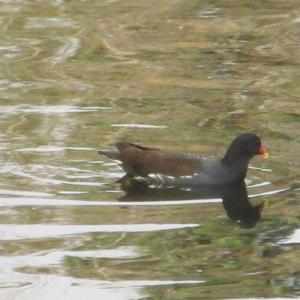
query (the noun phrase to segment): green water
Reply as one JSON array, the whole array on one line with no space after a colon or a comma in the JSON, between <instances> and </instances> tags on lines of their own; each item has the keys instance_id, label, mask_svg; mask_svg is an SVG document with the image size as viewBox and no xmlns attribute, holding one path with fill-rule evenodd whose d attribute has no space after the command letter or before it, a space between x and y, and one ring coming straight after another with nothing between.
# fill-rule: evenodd
<instances>
[{"instance_id":1,"label":"green water","mask_svg":"<svg viewBox=\"0 0 300 300\"><path fill-rule=\"evenodd\" d=\"M72 1L0 1L0 215L0 299L111 299L115 300L144 299L237 299L300 297L300 239L299 198L300 108L299 104L300 20L299 1L236 1L135 1ZM179 151L199 153L209 156L221 156L234 136L247 131L258 133L271 154L270 159L254 158L247 179L252 203L268 201L261 220L253 228L243 228L228 217L220 201L174 202L153 201L156 194L138 195L137 200L148 200L135 205L115 181L122 175L122 170L113 162L97 154L97 148L111 148L116 141L127 141Z\"/></svg>"}]
</instances>

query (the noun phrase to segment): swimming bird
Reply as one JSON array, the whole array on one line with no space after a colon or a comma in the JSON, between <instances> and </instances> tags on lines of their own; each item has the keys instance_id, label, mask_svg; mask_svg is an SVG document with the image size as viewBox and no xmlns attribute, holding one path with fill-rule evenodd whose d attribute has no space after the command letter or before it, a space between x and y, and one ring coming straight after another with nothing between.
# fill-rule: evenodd
<instances>
[{"instance_id":1,"label":"swimming bird","mask_svg":"<svg viewBox=\"0 0 300 300\"><path fill-rule=\"evenodd\" d=\"M268 157L266 149L262 144L261 140L256 134L250 133L243 133L235 138L230 144L227 150L222 158L214 159L210 159L199 155L162 150L130 143L115 143L116 150L100 150L98 153L112 159L120 162L122 167L126 173L125 178L132 177L138 177L150 182L160 183L166 186L187 186L210 185L221 185L244 180L246 176L249 162L255 155L261 155Z\"/></svg>"}]
</instances>

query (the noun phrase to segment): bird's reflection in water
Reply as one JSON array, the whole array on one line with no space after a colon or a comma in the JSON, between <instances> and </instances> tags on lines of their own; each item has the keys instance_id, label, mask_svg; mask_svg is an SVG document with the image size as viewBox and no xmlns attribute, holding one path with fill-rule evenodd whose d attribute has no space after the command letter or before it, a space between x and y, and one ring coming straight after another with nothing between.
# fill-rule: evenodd
<instances>
[{"instance_id":1,"label":"bird's reflection in water","mask_svg":"<svg viewBox=\"0 0 300 300\"><path fill-rule=\"evenodd\" d=\"M261 216L264 204L262 203L256 206L252 205L249 200L246 186L244 180L226 185L212 186L170 187L154 187L145 181L141 181L134 179L126 180L121 183L121 187L126 193L123 197L118 200L123 201L157 201L180 200L203 199L218 198L222 199L223 206L229 218L237 222L242 228L253 228L261 218Z\"/></svg>"}]
</instances>

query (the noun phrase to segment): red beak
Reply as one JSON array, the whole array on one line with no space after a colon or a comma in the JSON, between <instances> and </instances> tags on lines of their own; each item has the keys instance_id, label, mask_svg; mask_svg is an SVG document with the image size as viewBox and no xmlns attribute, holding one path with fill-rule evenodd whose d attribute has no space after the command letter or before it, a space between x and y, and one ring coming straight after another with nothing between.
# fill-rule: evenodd
<instances>
[{"instance_id":1,"label":"red beak","mask_svg":"<svg viewBox=\"0 0 300 300\"><path fill-rule=\"evenodd\" d=\"M270 157L269 156L269 154L264 146L260 146L259 153L259 155L262 155L266 158Z\"/></svg>"}]
</instances>

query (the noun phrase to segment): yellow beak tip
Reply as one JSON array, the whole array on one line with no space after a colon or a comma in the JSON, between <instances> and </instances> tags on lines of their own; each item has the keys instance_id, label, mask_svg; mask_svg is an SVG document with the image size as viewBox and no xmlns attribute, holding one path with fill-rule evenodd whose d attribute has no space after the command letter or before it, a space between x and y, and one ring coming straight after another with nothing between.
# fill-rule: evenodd
<instances>
[{"instance_id":1,"label":"yellow beak tip","mask_svg":"<svg viewBox=\"0 0 300 300\"><path fill-rule=\"evenodd\" d=\"M269 158L269 156L270 156L268 152L267 152L263 154L264 159L265 158Z\"/></svg>"}]
</instances>

